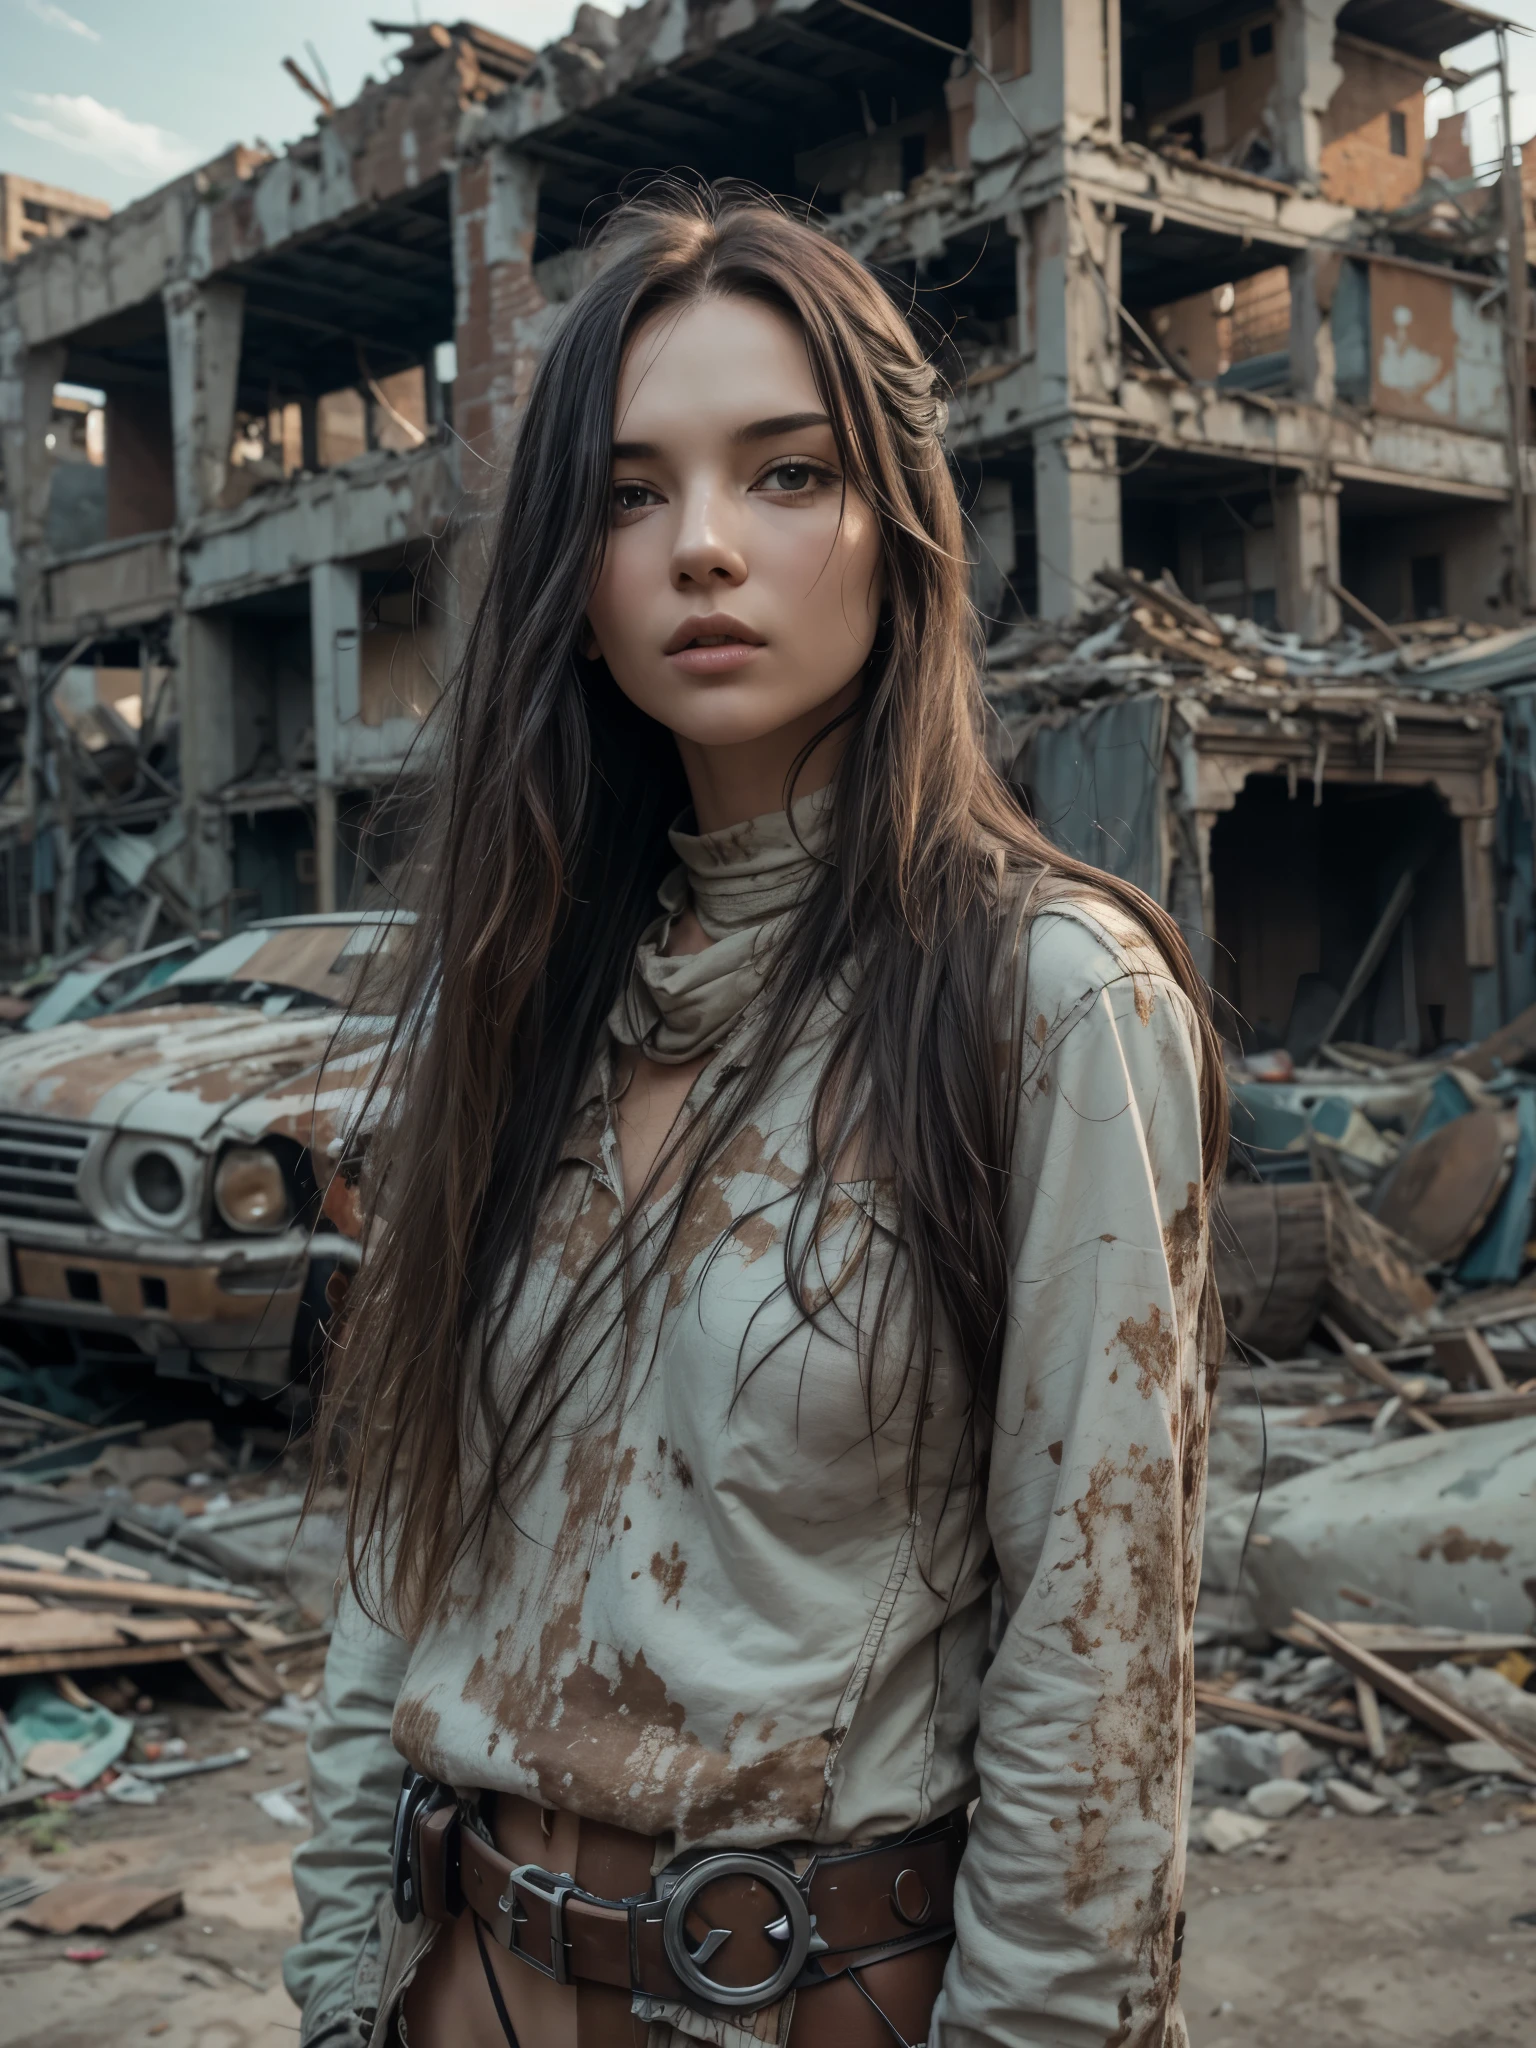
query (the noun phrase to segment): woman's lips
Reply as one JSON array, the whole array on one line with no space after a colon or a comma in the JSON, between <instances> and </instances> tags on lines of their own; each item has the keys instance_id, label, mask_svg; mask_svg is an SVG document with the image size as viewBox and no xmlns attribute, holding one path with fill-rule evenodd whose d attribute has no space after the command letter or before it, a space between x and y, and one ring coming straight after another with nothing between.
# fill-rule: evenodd
<instances>
[{"instance_id":1,"label":"woman's lips","mask_svg":"<svg viewBox=\"0 0 1536 2048\"><path fill-rule=\"evenodd\" d=\"M666 656L669 661L688 672L700 676L712 676L728 673L745 665L764 651L762 645L740 640L729 640L708 644L692 644Z\"/></svg>"}]
</instances>

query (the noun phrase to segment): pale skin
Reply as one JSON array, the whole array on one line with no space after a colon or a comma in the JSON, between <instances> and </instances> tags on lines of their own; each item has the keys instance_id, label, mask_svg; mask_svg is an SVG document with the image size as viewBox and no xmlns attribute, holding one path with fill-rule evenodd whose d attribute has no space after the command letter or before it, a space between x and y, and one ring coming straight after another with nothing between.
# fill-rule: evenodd
<instances>
[{"instance_id":1,"label":"pale skin","mask_svg":"<svg viewBox=\"0 0 1536 2048\"><path fill-rule=\"evenodd\" d=\"M780 810L793 764L807 742L856 698L875 637L883 588L880 532L874 511L846 480L802 337L790 320L760 303L737 297L713 297L660 315L636 334L626 353L617 394L610 527L603 566L588 611L590 651L601 654L621 691L675 734L701 832ZM625 1191L643 1187L705 1061L664 1066L627 1047L619 1071L618 1135ZM834 776L846 737L846 726L821 741L794 783L797 798L825 786ZM674 925L669 951L698 952L710 943L690 911Z\"/></svg>"}]
</instances>

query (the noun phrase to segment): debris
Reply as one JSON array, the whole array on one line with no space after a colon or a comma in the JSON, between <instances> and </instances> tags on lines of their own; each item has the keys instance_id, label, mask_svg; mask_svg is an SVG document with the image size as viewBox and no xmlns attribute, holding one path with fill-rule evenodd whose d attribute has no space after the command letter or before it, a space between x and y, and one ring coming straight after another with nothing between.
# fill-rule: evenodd
<instances>
[{"instance_id":1,"label":"debris","mask_svg":"<svg viewBox=\"0 0 1536 2048\"><path fill-rule=\"evenodd\" d=\"M1366 1678L1380 1693L1394 1701L1420 1723L1449 1742L1484 1742L1494 1739L1493 1732L1473 1710L1444 1701L1421 1680L1384 1662L1314 1617L1298 1610L1294 1619L1322 1642L1330 1656L1354 1676ZM1508 1747L1516 1752L1520 1775L1528 1782L1536 1783L1536 1743L1528 1750L1523 1742L1511 1737Z\"/></svg>"},{"instance_id":2,"label":"debris","mask_svg":"<svg viewBox=\"0 0 1536 2048\"><path fill-rule=\"evenodd\" d=\"M1274 1821L1286 1818L1311 1801L1311 1793L1307 1786L1294 1778L1279 1778L1265 1781L1249 1788L1244 1799L1248 1810L1265 1820Z\"/></svg>"},{"instance_id":3,"label":"debris","mask_svg":"<svg viewBox=\"0 0 1536 2048\"><path fill-rule=\"evenodd\" d=\"M1258 1730L1285 1729L1304 1737L1356 1747L1368 1746L1363 1732L1332 1727L1310 1716L1234 1695L1215 1686L1197 1681L1194 1690L1197 1709L1211 1717Z\"/></svg>"},{"instance_id":4,"label":"debris","mask_svg":"<svg viewBox=\"0 0 1536 2048\"><path fill-rule=\"evenodd\" d=\"M54 1572L29 1572L0 1567L0 1590L41 1593L134 1605L151 1604L174 1611L219 1614L258 1610L260 1601L196 1588L157 1585L149 1596L138 1583L78 1579Z\"/></svg>"},{"instance_id":5,"label":"debris","mask_svg":"<svg viewBox=\"0 0 1536 2048\"><path fill-rule=\"evenodd\" d=\"M1377 1218L1410 1242L1425 1260L1452 1265L1488 1221L1513 1172L1519 1134L1518 1115L1510 1108L1471 1110L1405 1147L1394 1172L1387 1177L1376 1201Z\"/></svg>"},{"instance_id":6,"label":"debris","mask_svg":"<svg viewBox=\"0 0 1536 2048\"><path fill-rule=\"evenodd\" d=\"M149 1806L159 1802L161 1795L159 1787L144 1780L138 1773L138 1767L120 1772L103 1786L107 1799L123 1804Z\"/></svg>"},{"instance_id":7,"label":"debris","mask_svg":"<svg viewBox=\"0 0 1536 2048\"><path fill-rule=\"evenodd\" d=\"M1326 1781L1324 1791L1329 1802L1342 1811L1354 1817L1372 1817L1384 1811L1390 1803L1386 1797L1366 1790L1345 1778L1335 1777Z\"/></svg>"},{"instance_id":8,"label":"debris","mask_svg":"<svg viewBox=\"0 0 1536 2048\"><path fill-rule=\"evenodd\" d=\"M1513 1777L1525 1782L1532 1782L1531 1775L1511 1752L1498 1742L1491 1740L1469 1740L1447 1744L1445 1753L1448 1761L1458 1769L1470 1775L1500 1775Z\"/></svg>"},{"instance_id":9,"label":"debris","mask_svg":"<svg viewBox=\"0 0 1536 2048\"><path fill-rule=\"evenodd\" d=\"M1536 1694L1528 1693L1495 1670L1480 1668L1465 1669L1447 1660L1419 1673L1419 1682L1429 1691L1487 1724L1496 1740L1510 1742L1536 1754Z\"/></svg>"},{"instance_id":10,"label":"debris","mask_svg":"<svg viewBox=\"0 0 1536 2048\"><path fill-rule=\"evenodd\" d=\"M18 1873L0 1875L0 1914L5 1914L37 1897L49 1888L46 1882L31 1875Z\"/></svg>"},{"instance_id":11,"label":"debris","mask_svg":"<svg viewBox=\"0 0 1536 2048\"><path fill-rule=\"evenodd\" d=\"M158 1761L146 1761L133 1767L135 1775L142 1781L156 1783L228 1769L250 1761L251 1751L244 1746L234 1750L205 1758L181 1758Z\"/></svg>"},{"instance_id":12,"label":"debris","mask_svg":"<svg viewBox=\"0 0 1536 2048\"><path fill-rule=\"evenodd\" d=\"M104 1946L98 1944L86 1946L73 1946L66 1948L64 1952L66 1960L87 1966L105 1960L111 1952Z\"/></svg>"},{"instance_id":13,"label":"debris","mask_svg":"<svg viewBox=\"0 0 1536 2048\"><path fill-rule=\"evenodd\" d=\"M1502 1636L1477 1628L1408 1628L1392 1622L1335 1622L1334 1629L1355 1645L1409 1671L1427 1663L1446 1663L1450 1658L1484 1664L1506 1655L1518 1655L1527 1649L1536 1650L1536 1636ZM1318 1638L1303 1628L1280 1629L1280 1638L1306 1651L1321 1649Z\"/></svg>"},{"instance_id":14,"label":"debris","mask_svg":"<svg viewBox=\"0 0 1536 2048\"><path fill-rule=\"evenodd\" d=\"M1370 1754L1377 1761L1383 1760L1388 1752L1377 1695L1369 1681L1363 1677L1355 1677L1355 1692L1358 1714Z\"/></svg>"},{"instance_id":15,"label":"debris","mask_svg":"<svg viewBox=\"0 0 1536 2048\"><path fill-rule=\"evenodd\" d=\"M52 1887L20 1910L14 1918L33 1932L59 1934L92 1931L114 1934L179 1915L184 1910L181 1889L142 1883L68 1880Z\"/></svg>"},{"instance_id":16,"label":"debris","mask_svg":"<svg viewBox=\"0 0 1536 2048\"><path fill-rule=\"evenodd\" d=\"M303 1781L299 1780L280 1787L271 1788L251 1795L255 1804L275 1822L287 1827L304 1828L309 1827L309 1819L296 1802L296 1796L303 1793Z\"/></svg>"},{"instance_id":17,"label":"debris","mask_svg":"<svg viewBox=\"0 0 1536 2048\"><path fill-rule=\"evenodd\" d=\"M9 1742L27 1772L79 1790L92 1783L122 1755L132 1736L132 1723L95 1704L84 1710L62 1699L54 1688L34 1682L23 1685L7 1715Z\"/></svg>"},{"instance_id":18,"label":"debris","mask_svg":"<svg viewBox=\"0 0 1536 2048\"><path fill-rule=\"evenodd\" d=\"M1529 1422L1510 1420L1385 1441L1266 1486L1255 1514L1251 1494L1213 1503L1207 1552L1236 1557L1253 1522L1242 1578L1257 1627L1278 1632L1290 1626L1297 1607L1340 1621L1368 1620L1461 1630L1472 1616L1484 1631L1526 1636L1532 1610L1522 1582L1536 1577L1536 1527L1528 1508L1536 1483L1536 1436Z\"/></svg>"},{"instance_id":19,"label":"debris","mask_svg":"<svg viewBox=\"0 0 1536 2048\"><path fill-rule=\"evenodd\" d=\"M1327 1766L1328 1757L1293 1731L1245 1730L1234 1725L1198 1731L1195 1740L1195 1789L1220 1795L1247 1792L1255 1787L1280 1781L1297 1782L1311 1777ZM1337 1740L1330 1731L1328 1740Z\"/></svg>"},{"instance_id":20,"label":"debris","mask_svg":"<svg viewBox=\"0 0 1536 2048\"><path fill-rule=\"evenodd\" d=\"M1206 1848L1222 1856L1263 1840L1270 1833L1270 1823L1251 1813L1218 1807L1200 1817L1196 1825L1196 1838Z\"/></svg>"}]
</instances>

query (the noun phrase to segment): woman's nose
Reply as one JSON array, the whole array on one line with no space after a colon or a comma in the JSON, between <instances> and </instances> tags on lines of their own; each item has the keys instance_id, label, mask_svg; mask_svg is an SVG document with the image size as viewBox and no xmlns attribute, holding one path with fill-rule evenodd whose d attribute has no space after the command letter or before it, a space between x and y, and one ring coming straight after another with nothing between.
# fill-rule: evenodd
<instances>
[{"instance_id":1,"label":"woman's nose","mask_svg":"<svg viewBox=\"0 0 1536 2048\"><path fill-rule=\"evenodd\" d=\"M713 486L704 486L686 493L673 552L672 573L673 586L680 590L741 583L748 572L729 492Z\"/></svg>"}]
</instances>

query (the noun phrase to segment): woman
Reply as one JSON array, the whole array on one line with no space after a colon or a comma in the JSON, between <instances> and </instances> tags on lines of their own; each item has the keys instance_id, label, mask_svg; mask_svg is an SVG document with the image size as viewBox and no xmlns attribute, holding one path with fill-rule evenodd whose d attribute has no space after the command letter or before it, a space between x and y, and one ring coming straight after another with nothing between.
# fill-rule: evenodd
<instances>
[{"instance_id":1,"label":"woman","mask_svg":"<svg viewBox=\"0 0 1536 2048\"><path fill-rule=\"evenodd\" d=\"M888 2048L893 2041L1119 2044L1179 2040L1177 1932L1208 1389L1218 1325L1207 1277L1205 1208L1226 1143L1219 1059L1193 965L1169 917L1131 887L1060 857L985 764L965 551L934 375L878 284L835 246L760 202L676 193L628 208L538 369L442 757L438 829L391 1068L408 1076L371 1144L372 1213L388 1220L365 1260L324 1430L352 1447L350 1575L312 1748L317 1834L296 1859L307 1929L287 1973L310 2040L405 2039L414 2048L671 2048L675 2042ZM389 1818L402 1756L422 1776L402 1806L391 1900Z\"/></svg>"}]
</instances>

